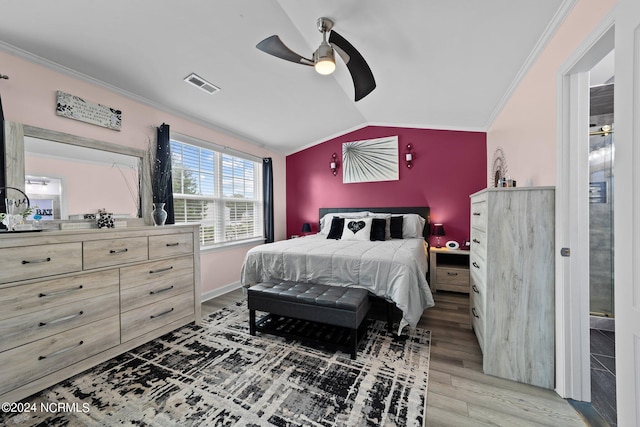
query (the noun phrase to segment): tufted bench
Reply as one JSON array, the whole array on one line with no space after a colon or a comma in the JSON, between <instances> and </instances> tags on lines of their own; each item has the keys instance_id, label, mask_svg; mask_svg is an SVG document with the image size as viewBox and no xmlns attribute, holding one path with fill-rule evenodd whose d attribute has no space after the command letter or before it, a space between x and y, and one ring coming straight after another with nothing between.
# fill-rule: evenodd
<instances>
[{"instance_id":1,"label":"tufted bench","mask_svg":"<svg viewBox=\"0 0 640 427\"><path fill-rule=\"evenodd\" d=\"M263 331L256 322L256 310L290 318L298 319L322 323L350 329L349 349L352 359L356 358L358 343L358 330L366 316L369 309L369 302L368 291L357 288L348 288L317 284L288 281L272 280L253 285L247 289L247 297L250 316L250 334L255 336L256 330Z\"/></svg>"}]
</instances>

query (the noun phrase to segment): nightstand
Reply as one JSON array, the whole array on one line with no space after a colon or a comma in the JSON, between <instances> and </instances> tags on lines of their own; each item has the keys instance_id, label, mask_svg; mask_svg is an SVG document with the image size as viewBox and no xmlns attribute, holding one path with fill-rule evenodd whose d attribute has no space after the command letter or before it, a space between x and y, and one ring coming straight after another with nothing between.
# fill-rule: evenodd
<instances>
[{"instance_id":1,"label":"nightstand","mask_svg":"<svg viewBox=\"0 0 640 427\"><path fill-rule=\"evenodd\" d=\"M430 278L429 282L432 291L443 290L465 293L469 293L470 282L469 267L469 257L470 251L466 250L442 248L432 248L430 250Z\"/></svg>"}]
</instances>

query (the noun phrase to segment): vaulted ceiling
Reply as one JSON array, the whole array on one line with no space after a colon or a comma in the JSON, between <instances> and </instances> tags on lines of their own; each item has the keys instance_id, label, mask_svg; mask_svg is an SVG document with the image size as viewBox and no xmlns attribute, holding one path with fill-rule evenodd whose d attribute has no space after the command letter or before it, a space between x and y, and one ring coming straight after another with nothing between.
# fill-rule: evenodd
<instances>
[{"instance_id":1,"label":"vaulted ceiling","mask_svg":"<svg viewBox=\"0 0 640 427\"><path fill-rule=\"evenodd\" d=\"M568 0L400 0L334 0L312 1L288 0L174 0L97 1L75 0L5 1L0 12L0 49L35 55L51 65L57 64L132 97L159 108L224 131L286 155L348 131L368 125L381 125L485 131L524 70L572 2ZM254 45L275 33L294 51L309 58L322 39L315 23L322 15L335 21L334 29L354 45L370 65L378 87L364 99L354 103L354 90L350 75L339 58L334 74L322 77L311 68L284 61L259 51ZM182 81L193 72L222 89L212 96Z\"/></svg>"}]
</instances>

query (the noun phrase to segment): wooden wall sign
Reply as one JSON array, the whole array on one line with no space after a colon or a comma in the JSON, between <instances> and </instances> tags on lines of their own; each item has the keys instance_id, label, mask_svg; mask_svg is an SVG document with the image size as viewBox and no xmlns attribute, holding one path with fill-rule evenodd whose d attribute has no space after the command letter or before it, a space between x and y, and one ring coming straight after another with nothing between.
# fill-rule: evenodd
<instances>
[{"instance_id":1,"label":"wooden wall sign","mask_svg":"<svg viewBox=\"0 0 640 427\"><path fill-rule=\"evenodd\" d=\"M57 101L56 114L65 117L108 128L119 131L121 130L122 118L122 112L118 110L99 104L88 102L81 98L61 91L57 91Z\"/></svg>"}]
</instances>

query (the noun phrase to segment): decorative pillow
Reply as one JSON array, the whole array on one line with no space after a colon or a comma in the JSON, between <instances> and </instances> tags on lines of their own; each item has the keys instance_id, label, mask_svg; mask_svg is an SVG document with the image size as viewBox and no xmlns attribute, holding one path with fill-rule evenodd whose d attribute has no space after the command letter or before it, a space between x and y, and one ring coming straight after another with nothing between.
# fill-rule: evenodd
<instances>
[{"instance_id":1,"label":"decorative pillow","mask_svg":"<svg viewBox=\"0 0 640 427\"><path fill-rule=\"evenodd\" d=\"M423 231L426 220L419 215L415 214L403 214L403 239L414 238L423 238Z\"/></svg>"},{"instance_id":2,"label":"decorative pillow","mask_svg":"<svg viewBox=\"0 0 640 427\"><path fill-rule=\"evenodd\" d=\"M344 226L344 218L341 218L336 216L332 220L330 230L328 233L327 239L333 239L337 240L341 239L342 234Z\"/></svg>"},{"instance_id":3,"label":"decorative pillow","mask_svg":"<svg viewBox=\"0 0 640 427\"><path fill-rule=\"evenodd\" d=\"M369 216L373 218L380 218L385 220L385 240L390 240L391 238L390 224L391 220L391 214L385 213L371 213L370 211Z\"/></svg>"},{"instance_id":4,"label":"decorative pillow","mask_svg":"<svg viewBox=\"0 0 640 427\"><path fill-rule=\"evenodd\" d=\"M341 239L344 240L359 240L368 241L370 240L372 223L373 218L367 217L363 218L344 218L344 226Z\"/></svg>"},{"instance_id":5,"label":"decorative pillow","mask_svg":"<svg viewBox=\"0 0 640 427\"><path fill-rule=\"evenodd\" d=\"M368 212L364 211L359 212L353 212L351 213L347 212L335 213L330 213L323 216L320 220L320 234L328 234L331 228L332 221L333 217L350 218L360 218L368 216Z\"/></svg>"},{"instance_id":6,"label":"decorative pillow","mask_svg":"<svg viewBox=\"0 0 640 427\"><path fill-rule=\"evenodd\" d=\"M402 239L403 237L403 216L392 216L390 220L390 228L391 238L394 239Z\"/></svg>"},{"instance_id":7,"label":"decorative pillow","mask_svg":"<svg viewBox=\"0 0 640 427\"><path fill-rule=\"evenodd\" d=\"M371 241L382 241L386 240L385 235L386 225L387 221L383 218L372 218L372 224L370 238Z\"/></svg>"}]
</instances>

